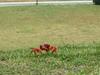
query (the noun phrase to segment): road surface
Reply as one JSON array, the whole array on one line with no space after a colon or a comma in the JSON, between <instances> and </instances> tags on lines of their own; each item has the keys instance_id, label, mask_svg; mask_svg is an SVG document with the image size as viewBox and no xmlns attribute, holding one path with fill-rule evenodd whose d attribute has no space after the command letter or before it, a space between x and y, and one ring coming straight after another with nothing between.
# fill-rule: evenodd
<instances>
[{"instance_id":1,"label":"road surface","mask_svg":"<svg viewBox=\"0 0 100 75\"><path fill-rule=\"evenodd\" d=\"M48 5L52 4L55 5L60 4L58 5L71 4L93 4L93 2L91 1L41 1L43 2L38 2L39 5L43 5L50 4ZM0 7L11 6L31 6L36 4L36 2L0 2Z\"/></svg>"}]
</instances>

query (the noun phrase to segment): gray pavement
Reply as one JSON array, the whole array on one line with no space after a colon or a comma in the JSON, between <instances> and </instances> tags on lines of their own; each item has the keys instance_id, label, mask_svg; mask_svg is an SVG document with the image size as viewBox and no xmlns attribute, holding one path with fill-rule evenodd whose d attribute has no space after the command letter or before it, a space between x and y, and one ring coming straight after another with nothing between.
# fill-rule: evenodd
<instances>
[{"instance_id":1,"label":"gray pavement","mask_svg":"<svg viewBox=\"0 0 100 75\"><path fill-rule=\"evenodd\" d=\"M91 1L41 1L43 2L38 2L39 5L44 5L48 4L51 5L49 4L54 5L60 4L58 5L71 4L93 4L93 2ZM31 6L36 4L36 2L0 2L0 7L11 6Z\"/></svg>"}]
</instances>

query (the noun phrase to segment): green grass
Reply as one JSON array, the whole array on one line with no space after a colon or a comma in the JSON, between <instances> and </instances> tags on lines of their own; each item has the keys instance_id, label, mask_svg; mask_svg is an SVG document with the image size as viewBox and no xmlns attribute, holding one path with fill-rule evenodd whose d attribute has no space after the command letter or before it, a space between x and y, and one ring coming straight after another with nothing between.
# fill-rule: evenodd
<instances>
[{"instance_id":1,"label":"green grass","mask_svg":"<svg viewBox=\"0 0 100 75\"><path fill-rule=\"evenodd\" d=\"M20 7L0 7L0 75L99 75L100 73L100 45L100 8L99 6L91 5L60 5L62 6L54 5L53 6L47 5L38 5L40 6ZM32 47L36 47L42 43L46 43L45 42L56 45L58 48L58 53L53 55L49 53L47 54L43 54L39 56L36 56L30 52L30 48Z\"/></svg>"},{"instance_id":2,"label":"green grass","mask_svg":"<svg viewBox=\"0 0 100 75\"><path fill-rule=\"evenodd\" d=\"M58 48L57 54L52 54L50 53L46 54L42 54L38 56L33 55L29 49L22 49L11 51L1 51L0 54L0 74L3 75L99 75L100 73L100 57L99 59L100 55L100 47L97 46L97 44L87 45L88 46L84 45L70 45L68 44Z\"/></svg>"}]
</instances>

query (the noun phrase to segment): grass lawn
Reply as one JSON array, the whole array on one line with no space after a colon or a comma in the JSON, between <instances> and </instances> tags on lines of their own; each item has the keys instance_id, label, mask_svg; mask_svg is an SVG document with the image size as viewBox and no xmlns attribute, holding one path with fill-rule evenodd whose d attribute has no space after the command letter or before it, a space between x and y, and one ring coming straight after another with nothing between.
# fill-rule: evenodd
<instances>
[{"instance_id":1,"label":"grass lawn","mask_svg":"<svg viewBox=\"0 0 100 75\"><path fill-rule=\"evenodd\" d=\"M37 6L25 7L0 7L0 75L99 75L100 73L100 45L100 8L99 6L91 5L61 5L63 6L53 5L54 6L46 5L43 6L41 5ZM49 53L47 54L43 54L39 56L36 56L30 52L30 48L32 47L36 47L40 44L45 42L49 42L48 43L56 45L58 47L58 51L57 54L52 55L54 54Z\"/></svg>"}]
</instances>

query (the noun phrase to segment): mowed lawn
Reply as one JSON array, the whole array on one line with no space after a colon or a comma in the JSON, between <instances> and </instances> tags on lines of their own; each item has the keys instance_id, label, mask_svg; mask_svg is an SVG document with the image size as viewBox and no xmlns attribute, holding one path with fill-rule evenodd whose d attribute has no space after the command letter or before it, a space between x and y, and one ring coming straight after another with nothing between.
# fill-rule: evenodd
<instances>
[{"instance_id":1,"label":"mowed lawn","mask_svg":"<svg viewBox=\"0 0 100 75\"><path fill-rule=\"evenodd\" d=\"M35 6L23 7L0 7L0 75L99 75L100 73L100 8L99 6L91 5L59 5L61 6L55 5L46 5L42 6L42 5L37 6L33 5ZM48 54L42 54L36 57L33 53L32 55L30 48L34 47L38 47L38 46L43 43L49 43L54 45L58 47L58 50L56 54L46 53Z\"/></svg>"}]
</instances>

